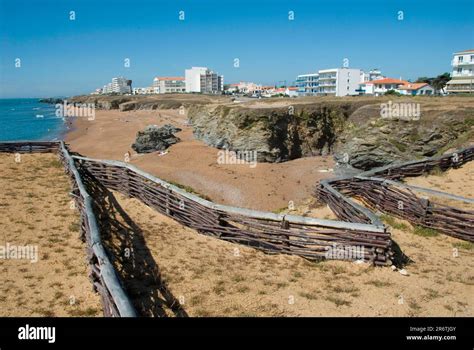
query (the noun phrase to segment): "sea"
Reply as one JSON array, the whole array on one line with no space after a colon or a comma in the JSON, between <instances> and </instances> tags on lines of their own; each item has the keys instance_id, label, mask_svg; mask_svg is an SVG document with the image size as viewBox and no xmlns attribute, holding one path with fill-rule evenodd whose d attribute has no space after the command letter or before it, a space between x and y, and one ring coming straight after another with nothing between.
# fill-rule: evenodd
<instances>
[{"instance_id":1,"label":"sea","mask_svg":"<svg viewBox=\"0 0 474 350\"><path fill-rule=\"evenodd\" d=\"M67 130L67 123L60 117L56 116L55 104L40 103L38 98L21 98L19 99L0 99L0 141L53 141L62 139Z\"/></svg>"}]
</instances>

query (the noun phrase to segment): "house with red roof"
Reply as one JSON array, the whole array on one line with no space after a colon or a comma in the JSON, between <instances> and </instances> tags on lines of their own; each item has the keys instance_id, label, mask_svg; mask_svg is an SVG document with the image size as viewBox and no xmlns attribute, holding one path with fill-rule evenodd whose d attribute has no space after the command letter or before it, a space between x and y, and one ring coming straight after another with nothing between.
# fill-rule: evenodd
<instances>
[{"instance_id":1,"label":"house with red roof","mask_svg":"<svg viewBox=\"0 0 474 350\"><path fill-rule=\"evenodd\" d=\"M288 87L277 88L274 90L274 94L279 94L286 95L289 97L296 97L299 95L298 91L298 87L294 86L292 86Z\"/></svg>"},{"instance_id":2,"label":"house with red roof","mask_svg":"<svg viewBox=\"0 0 474 350\"><path fill-rule=\"evenodd\" d=\"M404 80L391 78L385 78L381 79L375 80L359 83L359 92L366 95L371 95L378 96L382 95L391 90L401 93L398 88L404 86L411 84L409 82Z\"/></svg>"},{"instance_id":3,"label":"house with red roof","mask_svg":"<svg viewBox=\"0 0 474 350\"><path fill-rule=\"evenodd\" d=\"M435 91L433 87L426 83L410 83L407 85L403 85L399 86L397 90L403 95L410 95L414 96L419 95L434 95Z\"/></svg>"}]
</instances>

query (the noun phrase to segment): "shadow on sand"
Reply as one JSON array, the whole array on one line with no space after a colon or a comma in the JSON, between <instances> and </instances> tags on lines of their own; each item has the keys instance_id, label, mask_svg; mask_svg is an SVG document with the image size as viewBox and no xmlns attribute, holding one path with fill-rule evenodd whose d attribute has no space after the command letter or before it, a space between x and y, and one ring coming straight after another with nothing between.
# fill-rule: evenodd
<instances>
[{"instance_id":1,"label":"shadow on sand","mask_svg":"<svg viewBox=\"0 0 474 350\"><path fill-rule=\"evenodd\" d=\"M142 229L131 219L119 204L113 194L91 176L88 172L81 169L83 179L88 191L94 199L95 205L95 212L101 231L104 246L107 251L112 262L115 267L127 293L140 316L157 317L164 317L171 316L184 317L188 316L176 298L170 291L161 277L160 270L146 244Z\"/></svg>"}]
</instances>

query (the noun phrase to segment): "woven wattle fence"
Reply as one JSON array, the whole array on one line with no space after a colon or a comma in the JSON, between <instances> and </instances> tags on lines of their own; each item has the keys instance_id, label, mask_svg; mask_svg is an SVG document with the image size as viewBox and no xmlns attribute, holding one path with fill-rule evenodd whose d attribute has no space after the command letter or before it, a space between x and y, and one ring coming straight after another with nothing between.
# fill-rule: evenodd
<instances>
[{"instance_id":1,"label":"woven wattle fence","mask_svg":"<svg viewBox=\"0 0 474 350\"><path fill-rule=\"evenodd\" d=\"M474 211L460 208L462 204L474 204L474 200L453 195L439 191L408 185L394 180L423 175L437 169L445 171L451 168L457 168L474 159L474 146L444 156L378 168L361 174L355 177L321 181L315 193L319 201L327 203L341 220L371 223L376 223L373 213L367 212L364 207L348 198L353 197L366 205L373 210L377 210L407 220L413 224L435 229L448 235L461 239L474 242ZM453 203L459 203L459 208L440 203L440 198L447 198ZM337 200L342 197L346 200ZM416 194L423 193L421 197Z\"/></svg>"},{"instance_id":2,"label":"woven wattle fence","mask_svg":"<svg viewBox=\"0 0 474 350\"><path fill-rule=\"evenodd\" d=\"M363 260L378 265L390 264L392 255L390 234L383 225L351 223L258 211L221 205L210 202L142 171L129 164L110 160L96 160L88 158L73 156L79 172L87 172L109 189L137 199L152 208L186 226L194 229L201 233L234 243L244 244L269 253L281 253L295 255L311 259L331 258L353 260ZM358 252L352 256L350 252Z\"/></svg>"},{"instance_id":3,"label":"woven wattle fence","mask_svg":"<svg viewBox=\"0 0 474 350\"><path fill-rule=\"evenodd\" d=\"M39 142L28 141L23 142L4 142L0 143L0 152L5 153L45 153L56 152L59 148L59 142L51 142L45 141L46 142L37 141Z\"/></svg>"},{"instance_id":4,"label":"woven wattle fence","mask_svg":"<svg viewBox=\"0 0 474 350\"><path fill-rule=\"evenodd\" d=\"M413 161L376 168L361 174L361 176L370 177L377 177L394 180L402 179L406 177L414 177L426 174L437 169L444 171L454 168L458 168L470 161L474 160L474 147L470 147L447 154L418 161Z\"/></svg>"},{"instance_id":5,"label":"woven wattle fence","mask_svg":"<svg viewBox=\"0 0 474 350\"><path fill-rule=\"evenodd\" d=\"M90 185L91 181L131 197L136 198L152 208L186 226L194 229L203 234L234 243L243 244L270 253L281 253L295 255L310 259L325 259L362 260L377 265L390 265L393 254L390 233L368 209L362 207L358 208L365 214L373 218L373 223L364 223L362 219L351 222L328 220L258 211L221 205L210 202L140 170L130 164L107 160L97 160L71 155L63 142L0 142L0 152L18 153L57 152L72 183L72 194L80 214L81 237L87 244L87 256L90 267L90 278L95 289L101 296L105 316L133 317L137 315L133 305L123 288L116 271L101 240L101 236L107 232L101 232L94 209L100 204L101 200L94 200L97 193L87 193L95 187ZM84 185L85 177L89 186Z\"/></svg>"}]
</instances>

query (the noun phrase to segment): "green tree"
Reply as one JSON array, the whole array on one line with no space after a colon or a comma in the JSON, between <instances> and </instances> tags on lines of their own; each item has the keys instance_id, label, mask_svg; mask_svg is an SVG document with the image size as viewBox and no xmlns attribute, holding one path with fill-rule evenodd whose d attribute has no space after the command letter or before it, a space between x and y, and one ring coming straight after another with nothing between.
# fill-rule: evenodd
<instances>
[{"instance_id":1,"label":"green tree","mask_svg":"<svg viewBox=\"0 0 474 350\"><path fill-rule=\"evenodd\" d=\"M437 92L440 91L444 92L444 89L447 83L451 78L450 74L446 72L440 75L433 79L432 83L430 84Z\"/></svg>"},{"instance_id":2,"label":"green tree","mask_svg":"<svg viewBox=\"0 0 474 350\"><path fill-rule=\"evenodd\" d=\"M396 91L391 89L391 90L386 91L384 95L388 95L401 96L401 94L400 93Z\"/></svg>"},{"instance_id":3,"label":"green tree","mask_svg":"<svg viewBox=\"0 0 474 350\"><path fill-rule=\"evenodd\" d=\"M433 80L434 80L434 78L424 77L418 77L420 78L416 79L415 83L426 83L430 85L431 85Z\"/></svg>"}]
</instances>

